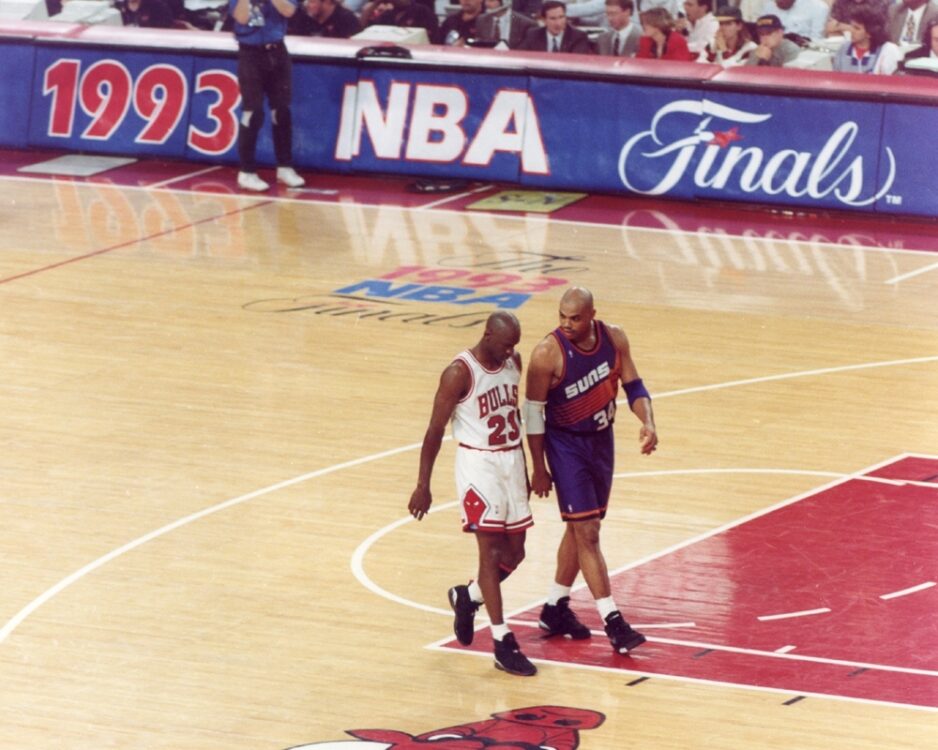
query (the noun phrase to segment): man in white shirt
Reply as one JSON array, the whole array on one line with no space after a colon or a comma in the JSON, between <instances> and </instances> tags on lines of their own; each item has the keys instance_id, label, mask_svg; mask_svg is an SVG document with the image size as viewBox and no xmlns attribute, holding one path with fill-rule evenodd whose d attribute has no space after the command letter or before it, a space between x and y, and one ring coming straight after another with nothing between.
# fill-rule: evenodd
<instances>
[{"instance_id":1,"label":"man in white shirt","mask_svg":"<svg viewBox=\"0 0 938 750\"><path fill-rule=\"evenodd\" d=\"M825 38L825 27L830 10L828 4L823 0L765 0L762 10L762 14L771 14L777 16L784 26L785 32L797 34L808 39L819 40Z\"/></svg>"},{"instance_id":2,"label":"man in white shirt","mask_svg":"<svg viewBox=\"0 0 938 750\"><path fill-rule=\"evenodd\" d=\"M712 0L684 0L683 4L685 17L678 20L676 28L687 35L688 48L695 57L699 56L714 40L719 24L712 12Z\"/></svg>"}]
</instances>

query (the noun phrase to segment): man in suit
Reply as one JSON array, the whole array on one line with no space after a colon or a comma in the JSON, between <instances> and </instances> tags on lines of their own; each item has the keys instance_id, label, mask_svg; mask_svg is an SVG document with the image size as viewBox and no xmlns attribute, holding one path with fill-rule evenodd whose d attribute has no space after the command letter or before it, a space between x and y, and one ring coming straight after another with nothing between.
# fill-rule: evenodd
<instances>
[{"instance_id":1,"label":"man in suit","mask_svg":"<svg viewBox=\"0 0 938 750\"><path fill-rule=\"evenodd\" d=\"M906 48L928 42L924 37L924 32L930 21L938 17L938 2L934 0L902 0L889 6L888 32L889 40Z\"/></svg>"},{"instance_id":2,"label":"man in suit","mask_svg":"<svg viewBox=\"0 0 938 750\"><path fill-rule=\"evenodd\" d=\"M557 0L547 0L542 4L541 15L544 25L540 27L529 29L518 49L533 51L589 54L593 51L586 33L568 24L566 13L566 4Z\"/></svg>"},{"instance_id":3,"label":"man in suit","mask_svg":"<svg viewBox=\"0 0 938 750\"><path fill-rule=\"evenodd\" d=\"M480 40L491 42L503 41L511 50L519 48L527 31L537 27L537 23L530 17L514 10L510 3L499 0L485 0L485 7L487 12L478 19L477 26L477 33Z\"/></svg>"},{"instance_id":4,"label":"man in suit","mask_svg":"<svg viewBox=\"0 0 938 750\"><path fill-rule=\"evenodd\" d=\"M357 15L344 6L340 0L303 0L294 16L288 22L287 33L292 35L325 37L330 38L349 38L358 33L362 30L362 25Z\"/></svg>"},{"instance_id":5,"label":"man in suit","mask_svg":"<svg viewBox=\"0 0 938 750\"><path fill-rule=\"evenodd\" d=\"M938 17L934 17L929 21L924 30L924 40L921 46L908 52L903 59L903 65L908 62L919 59L925 58L929 58L938 66Z\"/></svg>"},{"instance_id":6,"label":"man in suit","mask_svg":"<svg viewBox=\"0 0 938 750\"><path fill-rule=\"evenodd\" d=\"M610 28L598 36L596 40L596 49L599 55L611 56L634 57L637 51L642 33L640 27L632 22L634 9L633 0L607 0L605 7L605 12Z\"/></svg>"}]
</instances>

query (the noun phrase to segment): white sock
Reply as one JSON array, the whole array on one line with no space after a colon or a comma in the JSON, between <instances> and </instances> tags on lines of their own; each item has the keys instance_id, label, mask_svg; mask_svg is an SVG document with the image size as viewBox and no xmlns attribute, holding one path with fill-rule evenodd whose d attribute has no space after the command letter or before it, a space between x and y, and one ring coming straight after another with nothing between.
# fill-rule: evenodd
<instances>
[{"instance_id":1,"label":"white sock","mask_svg":"<svg viewBox=\"0 0 938 750\"><path fill-rule=\"evenodd\" d=\"M492 634L494 640L499 641L503 640L504 637L510 633L509 627L505 623L496 625L495 623L490 626Z\"/></svg>"},{"instance_id":2,"label":"white sock","mask_svg":"<svg viewBox=\"0 0 938 750\"><path fill-rule=\"evenodd\" d=\"M484 599L481 589L476 581L471 581L468 585L468 592L472 601L478 603L482 603Z\"/></svg>"},{"instance_id":3,"label":"white sock","mask_svg":"<svg viewBox=\"0 0 938 750\"><path fill-rule=\"evenodd\" d=\"M596 605L600 615L604 622L608 615L618 610L617 607L612 596L611 596L596 600Z\"/></svg>"},{"instance_id":4,"label":"white sock","mask_svg":"<svg viewBox=\"0 0 938 750\"><path fill-rule=\"evenodd\" d=\"M556 582L553 582L549 591L547 602L550 605L556 605L561 598L565 597L569 597L571 590L571 586L565 586Z\"/></svg>"}]
</instances>

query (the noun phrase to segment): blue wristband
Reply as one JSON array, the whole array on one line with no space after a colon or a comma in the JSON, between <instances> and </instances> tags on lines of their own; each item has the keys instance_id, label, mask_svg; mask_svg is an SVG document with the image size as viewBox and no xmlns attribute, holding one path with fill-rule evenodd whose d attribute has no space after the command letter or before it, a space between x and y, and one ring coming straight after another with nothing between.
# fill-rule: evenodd
<instances>
[{"instance_id":1,"label":"blue wristband","mask_svg":"<svg viewBox=\"0 0 938 750\"><path fill-rule=\"evenodd\" d=\"M636 400L643 397L651 400L651 397L644 385L642 379L640 378L622 384L627 397L630 408Z\"/></svg>"}]
</instances>

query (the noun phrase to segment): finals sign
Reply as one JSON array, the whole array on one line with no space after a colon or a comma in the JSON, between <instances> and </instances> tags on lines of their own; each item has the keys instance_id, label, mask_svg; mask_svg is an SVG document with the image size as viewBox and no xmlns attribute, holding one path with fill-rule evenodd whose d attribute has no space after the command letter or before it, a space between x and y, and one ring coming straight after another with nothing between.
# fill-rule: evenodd
<instances>
[{"instance_id":1,"label":"finals sign","mask_svg":"<svg viewBox=\"0 0 938 750\"><path fill-rule=\"evenodd\" d=\"M861 127L858 122L844 118L838 125L803 121L801 127L781 128L772 125L773 113L730 107L706 99L674 101L660 108L653 117L649 127L628 139L619 152L618 173L622 184L631 191L651 195L666 195L679 183L691 180L696 189L748 195L780 196L791 199L833 200L849 207L870 206L885 196L894 185L897 161L887 145L882 156L864 147L860 138ZM772 133L771 146L760 136L760 129ZM817 145L809 142L823 138Z\"/></svg>"}]
</instances>

